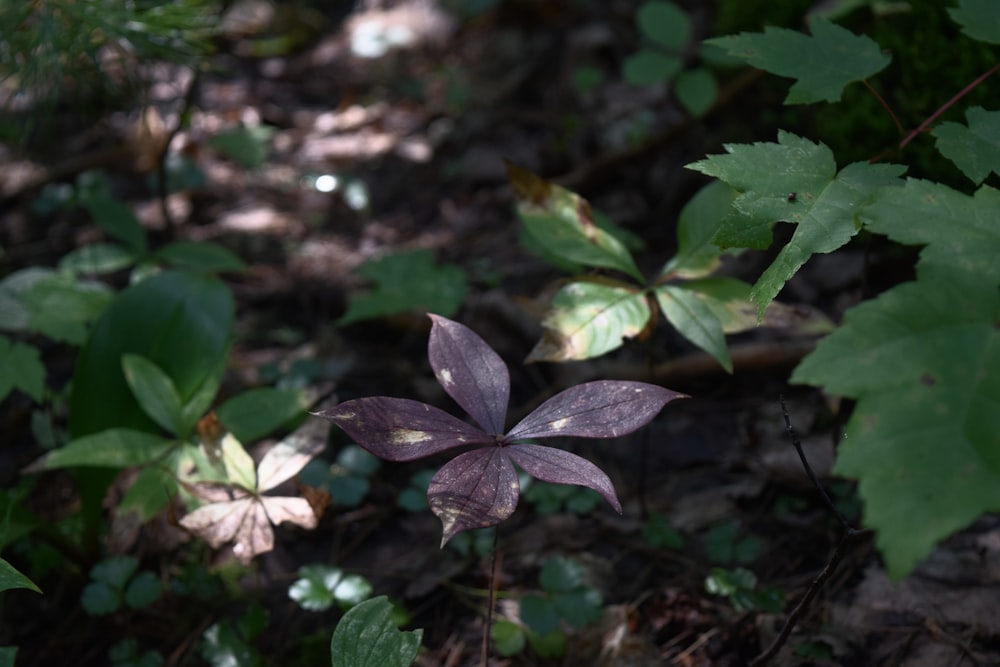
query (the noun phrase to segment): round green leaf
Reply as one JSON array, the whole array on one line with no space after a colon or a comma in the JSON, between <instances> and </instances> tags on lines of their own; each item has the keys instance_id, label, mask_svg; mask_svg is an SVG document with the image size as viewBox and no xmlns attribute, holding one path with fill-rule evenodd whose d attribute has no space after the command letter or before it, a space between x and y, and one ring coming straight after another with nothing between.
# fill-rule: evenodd
<instances>
[{"instance_id":1,"label":"round green leaf","mask_svg":"<svg viewBox=\"0 0 1000 667\"><path fill-rule=\"evenodd\" d=\"M709 70L702 68L697 68L680 73L674 83L674 93L683 107L693 116L700 116L707 112L714 103L718 93L718 86L715 78Z\"/></svg>"},{"instance_id":2,"label":"round green leaf","mask_svg":"<svg viewBox=\"0 0 1000 667\"><path fill-rule=\"evenodd\" d=\"M113 272L131 265L138 257L135 252L118 244L108 243L94 243L74 250L64 256L59 263L59 269L76 274L93 275L99 275Z\"/></svg>"},{"instance_id":3,"label":"round green leaf","mask_svg":"<svg viewBox=\"0 0 1000 667\"><path fill-rule=\"evenodd\" d=\"M119 590L123 589L129 578L134 574L138 567L138 561L130 556L114 556L105 559L94 566L91 570L91 576L94 581L105 583Z\"/></svg>"},{"instance_id":4,"label":"round green leaf","mask_svg":"<svg viewBox=\"0 0 1000 667\"><path fill-rule=\"evenodd\" d=\"M680 50L691 37L691 21L689 15L674 3L658 0L652 0L641 5L637 12L636 21L641 32L652 41L671 50Z\"/></svg>"},{"instance_id":5,"label":"round green leaf","mask_svg":"<svg viewBox=\"0 0 1000 667\"><path fill-rule=\"evenodd\" d=\"M108 615L118 610L121 604L120 591L103 582L94 581L85 586L81 599L81 605L88 614L96 616Z\"/></svg>"},{"instance_id":6,"label":"round green leaf","mask_svg":"<svg viewBox=\"0 0 1000 667\"><path fill-rule=\"evenodd\" d=\"M252 443L303 413L304 407L302 396L299 391L262 387L239 394L222 404L216 411L219 420L241 443Z\"/></svg>"},{"instance_id":7,"label":"round green leaf","mask_svg":"<svg viewBox=\"0 0 1000 667\"><path fill-rule=\"evenodd\" d=\"M623 74L626 81L631 84L639 86L649 85L668 81L681 70L683 63L679 57L666 55L652 50L644 49L626 59L623 68Z\"/></svg>"},{"instance_id":8,"label":"round green leaf","mask_svg":"<svg viewBox=\"0 0 1000 667\"><path fill-rule=\"evenodd\" d=\"M507 657L515 655L524 650L527 640L524 632L521 627L516 624L509 621L497 621L491 629L491 636L494 641L497 652L502 656Z\"/></svg>"},{"instance_id":9,"label":"round green leaf","mask_svg":"<svg viewBox=\"0 0 1000 667\"><path fill-rule=\"evenodd\" d=\"M186 241L180 241L166 245L157 252L155 256L168 263L178 267L210 272L241 271L246 268L245 263L228 249L213 243L201 241L196 242Z\"/></svg>"},{"instance_id":10,"label":"round green leaf","mask_svg":"<svg viewBox=\"0 0 1000 667\"><path fill-rule=\"evenodd\" d=\"M547 560L540 571L539 581L543 589L549 593L566 592L573 590L583 585L586 572L580 563L575 560L561 556L557 556Z\"/></svg>"},{"instance_id":11,"label":"round green leaf","mask_svg":"<svg viewBox=\"0 0 1000 667\"><path fill-rule=\"evenodd\" d=\"M125 591L125 601L128 606L134 609L138 609L149 605L156 601L160 596L162 592L162 583L154 573L147 571L139 573L129 584Z\"/></svg>"},{"instance_id":12,"label":"round green leaf","mask_svg":"<svg viewBox=\"0 0 1000 667\"><path fill-rule=\"evenodd\" d=\"M520 615L522 620L534 633L544 636L556 631L559 627L561 618L550 598L536 595L527 595L522 598L520 608Z\"/></svg>"}]
</instances>

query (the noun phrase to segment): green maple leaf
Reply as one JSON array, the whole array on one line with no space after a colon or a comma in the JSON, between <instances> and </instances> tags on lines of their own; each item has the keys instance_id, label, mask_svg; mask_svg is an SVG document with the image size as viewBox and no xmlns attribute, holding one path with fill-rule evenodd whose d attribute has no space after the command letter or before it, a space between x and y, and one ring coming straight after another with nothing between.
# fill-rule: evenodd
<instances>
[{"instance_id":1,"label":"green maple leaf","mask_svg":"<svg viewBox=\"0 0 1000 667\"><path fill-rule=\"evenodd\" d=\"M872 231L884 234L901 243L928 245L921 251L920 268L940 267L946 270L959 269L993 285L1000 281L1000 228L997 224L997 212L1000 208L1000 191L987 186L981 188L971 197L941 184L917 179L907 179L904 186L891 188L882 192L864 212L865 222Z\"/></svg>"},{"instance_id":2,"label":"green maple leaf","mask_svg":"<svg viewBox=\"0 0 1000 667\"><path fill-rule=\"evenodd\" d=\"M835 473L859 479L859 491L865 502L865 524L877 530L877 541L893 578L905 576L940 540L973 521L979 514L1000 510L1000 298L995 280L984 281L977 273L935 271L932 267L921 272L919 280L897 287L849 311L841 328L823 340L793 373L792 382L823 386L826 391L858 399L839 450Z\"/></svg>"},{"instance_id":3,"label":"green maple leaf","mask_svg":"<svg viewBox=\"0 0 1000 667\"><path fill-rule=\"evenodd\" d=\"M850 83L868 78L885 68L890 61L890 57L882 52L877 43L866 36L856 34L818 17L810 22L811 37L785 28L767 27L763 33L745 33L706 40L706 43L720 47L730 55L742 60L755 67L777 75L797 79L785 100L785 104L806 104L820 101L835 102L840 100L843 89Z\"/></svg>"},{"instance_id":4,"label":"green maple leaf","mask_svg":"<svg viewBox=\"0 0 1000 667\"><path fill-rule=\"evenodd\" d=\"M962 31L968 36L974 39L994 44L1000 44L1000 17L995 0L960 0L958 7L947 9L952 19L962 27Z\"/></svg>"},{"instance_id":5,"label":"green maple leaf","mask_svg":"<svg viewBox=\"0 0 1000 667\"><path fill-rule=\"evenodd\" d=\"M980 107L972 107L966 111L968 126L953 122L943 123L932 131L932 135L936 137L938 150L946 157L956 164L963 173L978 185L992 172L1000 174L1000 112L984 110Z\"/></svg>"},{"instance_id":6,"label":"green maple leaf","mask_svg":"<svg viewBox=\"0 0 1000 667\"><path fill-rule=\"evenodd\" d=\"M750 145L725 145L728 155L715 155L690 165L691 169L719 178L740 192L733 204L735 214L723 222L713 241L721 246L765 248L771 243L771 228L776 220L798 224L794 235L753 287L750 296L758 311L758 319L784 285L813 253L829 253L844 245L860 228L859 211L881 188L894 184L905 168L899 165L854 163L837 172L832 152L824 144L816 144L787 132L780 131L777 143L758 143Z\"/></svg>"}]
</instances>

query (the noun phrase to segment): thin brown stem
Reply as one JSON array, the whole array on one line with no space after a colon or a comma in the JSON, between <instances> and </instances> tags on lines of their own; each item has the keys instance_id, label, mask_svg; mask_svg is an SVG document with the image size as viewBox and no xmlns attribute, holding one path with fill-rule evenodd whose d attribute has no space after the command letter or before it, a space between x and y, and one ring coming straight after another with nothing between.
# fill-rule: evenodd
<instances>
[{"instance_id":1,"label":"thin brown stem","mask_svg":"<svg viewBox=\"0 0 1000 667\"><path fill-rule=\"evenodd\" d=\"M486 619L483 631L481 657L482 667L488 667L490 652L490 647L489 643L496 597L497 571L497 558L498 530L494 526L493 544L491 554L491 559L489 579L489 593Z\"/></svg>"},{"instance_id":2,"label":"thin brown stem","mask_svg":"<svg viewBox=\"0 0 1000 667\"><path fill-rule=\"evenodd\" d=\"M956 94L926 119L915 129L908 134L900 143L899 148L902 149L916 137L922 133L942 114L950 108L959 100L980 84L986 79L1000 69L1000 62L982 74Z\"/></svg>"},{"instance_id":3,"label":"thin brown stem","mask_svg":"<svg viewBox=\"0 0 1000 667\"><path fill-rule=\"evenodd\" d=\"M875 88L866 80L862 80L862 84L867 88L889 115L896 126L900 134L905 133L905 129L899 119L890 106Z\"/></svg>"}]
</instances>

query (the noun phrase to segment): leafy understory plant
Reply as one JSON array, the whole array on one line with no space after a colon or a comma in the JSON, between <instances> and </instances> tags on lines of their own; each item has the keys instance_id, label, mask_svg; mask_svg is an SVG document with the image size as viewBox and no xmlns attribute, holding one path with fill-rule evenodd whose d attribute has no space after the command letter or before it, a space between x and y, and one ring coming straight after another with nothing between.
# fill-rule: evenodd
<instances>
[{"instance_id":1,"label":"leafy understory plant","mask_svg":"<svg viewBox=\"0 0 1000 667\"><path fill-rule=\"evenodd\" d=\"M365 449L386 460L409 461L458 447L474 447L445 464L431 479L427 494L429 505L443 523L442 546L459 532L496 525L513 515L520 494L515 463L541 481L585 486L599 492L620 514L622 509L610 479L600 468L573 453L525 442L538 438L561 436L608 438L622 436L647 424L667 403L684 395L655 385L625 381L595 381L573 387L553 396L505 433L504 427L510 392L509 370L501 359L473 330L441 316L430 315L433 322L427 353L436 378L448 394L480 425L479 429L433 406L409 399L374 397L352 400L316 414L335 423Z\"/></svg>"},{"instance_id":2,"label":"leafy understory plant","mask_svg":"<svg viewBox=\"0 0 1000 667\"><path fill-rule=\"evenodd\" d=\"M347 612L335 628L330 645L332 667L408 667L416 657L422 638L423 630L401 631L392 620L393 606L385 596L379 596L357 604Z\"/></svg>"},{"instance_id":3,"label":"leafy understory plant","mask_svg":"<svg viewBox=\"0 0 1000 667\"><path fill-rule=\"evenodd\" d=\"M1000 510L1000 293L1000 227L1000 191L982 182L1000 168L1000 110L966 109L966 124L948 121L925 133L943 113L1000 69L993 65L901 139L899 150L927 135L936 138L936 149L973 183L968 192L927 180L902 178L903 166L858 162L838 169L830 148L788 132L778 132L778 142L726 146L726 155L714 155L689 166L737 189L731 214L713 239L725 247L767 247L775 221L795 223L795 234L754 286L750 295L759 313L812 254L833 252L864 228L902 244L922 245L915 278L849 310L840 328L823 340L794 371L791 382L818 386L830 393L856 399L833 472L858 479L866 526L873 528L890 576L898 579L908 574L939 540L971 523L979 514ZM866 80L885 69L891 60L875 41L817 17L810 22L810 36L777 27L708 41L757 68L796 80L784 103L836 102L847 85L861 80L874 93L875 87ZM980 0L962 0L946 11L967 39L1000 45L1000 5Z\"/></svg>"},{"instance_id":4,"label":"leafy understory plant","mask_svg":"<svg viewBox=\"0 0 1000 667\"><path fill-rule=\"evenodd\" d=\"M97 563L91 570L91 582L84 588L81 599L81 604L87 613L93 615L107 615L119 610L125 605L132 609L144 608L156 601L162 592L162 585L159 579L154 573L147 571L138 571L139 562L131 556L114 556Z\"/></svg>"},{"instance_id":5,"label":"leafy understory plant","mask_svg":"<svg viewBox=\"0 0 1000 667\"><path fill-rule=\"evenodd\" d=\"M346 609L362 602L370 596L373 590L371 585L365 578L358 575L345 574L340 568L321 564L313 564L299 568L299 578L289 587L289 597L294 600L304 609L311 611L324 611L336 603Z\"/></svg>"},{"instance_id":6,"label":"leafy understory plant","mask_svg":"<svg viewBox=\"0 0 1000 667\"><path fill-rule=\"evenodd\" d=\"M683 208L678 221L678 250L651 282L645 279L625 244L616 235L599 226L588 202L577 195L510 163L507 171L517 199L517 208L529 240L553 256L578 267L613 271L628 277L629 281L606 275L584 275L571 280L558 291L544 323L546 333L529 355L528 361L567 361L596 357L620 347L625 339L639 336L656 322L658 309L682 336L714 357L730 373L733 368L725 336L763 325L821 332L831 328L826 318L816 316L802 317L797 310L773 302L765 313L758 315L750 302L751 286L735 278L713 275L722 263L723 252L714 240L720 227L724 225L736 192L718 181L705 187Z\"/></svg>"}]
</instances>

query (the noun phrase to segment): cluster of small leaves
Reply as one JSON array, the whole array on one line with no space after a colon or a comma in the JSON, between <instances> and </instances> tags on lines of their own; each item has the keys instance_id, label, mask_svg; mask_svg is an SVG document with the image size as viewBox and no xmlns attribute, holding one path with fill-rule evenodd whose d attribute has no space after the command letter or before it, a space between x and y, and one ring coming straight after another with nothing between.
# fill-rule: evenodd
<instances>
[{"instance_id":1,"label":"cluster of small leaves","mask_svg":"<svg viewBox=\"0 0 1000 667\"><path fill-rule=\"evenodd\" d=\"M455 265L436 265L430 252L426 250L413 250L368 261L354 272L372 283L370 292L352 295L346 313L337 321L340 326L363 320L406 312L420 311L440 313L445 316L452 316L463 303L467 289L465 273Z\"/></svg>"},{"instance_id":2,"label":"cluster of small leaves","mask_svg":"<svg viewBox=\"0 0 1000 667\"><path fill-rule=\"evenodd\" d=\"M855 162L838 171L827 147L780 131L778 142L726 147L727 155L709 157L691 167L719 178L738 190L731 215L714 236L717 244L729 247L767 247L775 220L798 225L793 236L750 293L759 313L812 254L830 252L845 244L863 227L900 243L922 245L916 280L896 287L848 311L840 329L822 341L795 371L791 381L814 385L857 401L838 453L835 473L859 479L867 526L874 528L891 576L898 578L909 572L941 538L965 526L982 513L1000 509L1000 384L994 379L1000 375L1000 306L998 257L1000 238L995 222L1000 206L1000 192L981 182L992 172L1000 173L1000 111L975 108L966 110L967 124L946 122L931 130L942 156L952 161L978 188L972 196L935 182L900 178L903 167ZM796 79L786 103L837 101L845 85L874 75L889 63L875 42L817 18L811 24L811 36L776 28L712 41L755 66ZM966 36L993 44L1000 43L998 8L992 3L962 0L949 12Z\"/></svg>"},{"instance_id":3,"label":"cluster of small leaves","mask_svg":"<svg viewBox=\"0 0 1000 667\"><path fill-rule=\"evenodd\" d=\"M227 619L213 624L204 631L199 648L200 655L212 667L228 667L234 665L245 667L258 667L265 664L260 652L249 643L266 629L270 621L268 611L258 604L253 604L235 620Z\"/></svg>"},{"instance_id":4,"label":"cluster of small leaves","mask_svg":"<svg viewBox=\"0 0 1000 667\"><path fill-rule=\"evenodd\" d=\"M421 642L423 631L419 629L411 631L401 631L393 620L393 606L385 596L379 596L360 603L350 609L339 622L333 634L330 647L332 667L408 667L416 657Z\"/></svg>"},{"instance_id":5,"label":"cluster of small leaves","mask_svg":"<svg viewBox=\"0 0 1000 667\"><path fill-rule=\"evenodd\" d=\"M161 581L154 573L147 571L138 572L139 564L135 558L125 555L110 557L96 564L91 570L91 582L86 585L82 593L81 603L86 613L97 616L110 614L121 609L124 604L133 609L139 609L150 605L159 598L163 590Z\"/></svg>"},{"instance_id":6,"label":"cluster of small leaves","mask_svg":"<svg viewBox=\"0 0 1000 667\"><path fill-rule=\"evenodd\" d=\"M672 82L673 93L684 108L697 117L707 111L715 101L718 88L714 75L705 67L684 69L685 56L684 52L691 42L693 33L691 19L685 11L675 3L662 0L649 0L639 6L635 16L636 24L646 43L641 49L627 58L623 66L623 74L626 81L634 85L646 85Z\"/></svg>"},{"instance_id":7,"label":"cluster of small leaves","mask_svg":"<svg viewBox=\"0 0 1000 667\"><path fill-rule=\"evenodd\" d=\"M163 655L153 649L140 652L138 642L135 638L129 637L115 643L109 650L108 657L112 667L158 667L164 663Z\"/></svg>"},{"instance_id":8,"label":"cluster of small leaves","mask_svg":"<svg viewBox=\"0 0 1000 667\"><path fill-rule=\"evenodd\" d=\"M590 488L553 484L532 480L526 488L522 485L524 499L533 506L536 512L543 516L551 515L563 511L579 515L584 515L589 513L598 506L601 500L601 496Z\"/></svg>"},{"instance_id":9,"label":"cluster of small leaves","mask_svg":"<svg viewBox=\"0 0 1000 667\"><path fill-rule=\"evenodd\" d=\"M298 572L299 578L290 587L288 593L290 598L294 600L304 609L311 611L323 611L328 609L335 603L346 609L360 603L370 597L373 589L370 583L360 575L345 574L341 569L327 565L315 564L301 567Z\"/></svg>"},{"instance_id":10,"label":"cluster of small leaves","mask_svg":"<svg viewBox=\"0 0 1000 667\"><path fill-rule=\"evenodd\" d=\"M570 452L523 442L539 438L563 436L610 438L627 434L650 422L666 403L684 395L648 383L605 381L590 382L570 388L549 399L509 430L504 430L510 390L509 372L503 361L481 338L465 326L440 316L430 315L433 322L427 353L435 376L448 394L477 421L477 428L433 406L407 399L375 397L352 400L316 414L335 423L360 445L382 459L397 461L413 460L457 447L473 447L440 468L430 481L427 494L429 505L443 523L442 545L462 531L494 526L512 515L519 499L519 483L515 463L530 475L544 481L585 486L601 494L620 514L621 506L609 477L594 464Z\"/></svg>"},{"instance_id":11,"label":"cluster of small leaves","mask_svg":"<svg viewBox=\"0 0 1000 667\"><path fill-rule=\"evenodd\" d=\"M647 284L623 241L596 224L588 203L577 195L512 164L507 167L515 193L519 213L528 236L551 253L574 264L625 273L634 283L602 275L583 276L564 285L553 299L552 308L545 321L546 333L528 357L529 361L566 361L595 357L620 347L624 339L638 336L655 320L657 307L681 335L713 356L729 372L733 368L724 335L753 328L759 323L750 304L750 286L737 279L712 275L722 263L722 252L714 240L727 215L735 196L734 190L717 182L701 190L682 210L678 222L678 254L664 265L653 284ZM774 303L764 317L763 324L784 325L794 320L789 309ZM814 331L827 329L826 320L818 319L801 325Z\"/></svg>"},{"instance_id":12,"label":"cluster of small leaves","mask_svg":"<svg viewBox=\"0 0 1000 667\"><path fill-rule=\"evenodd\" d=\"M675 550L682 549L685 543L684 535L672 525L667 516L653 512L642 528L642 535L646 542L656 548L667 548Z\"/></svg>"},{"instance_id":13,"label":"cluster of small leaves","mask_svg":"<svg viewBox=\"0 0 1000 667\"><path fill-rule=\"evenodd\" d=\"M756 535L743 535L738 523L734 521L728 521L712 526L705 535L705 546L706 554L711 561L722 564L747 564L756 560L762 551L763 543Z\"/></svg>"},{"instance_id":14,"label":"cluster of small leaves","mask_svg":"<svg viewBox=\"0 0 1000 667\"><path fill-rule=\"evenodd\" d=\"M774 614L782 613L784 605L784 594L779 588L769 588L757 589L758 581L755 573L743 568L730 569L714 568L705 578L705 588L708 593L725 597L737 611L759 610Z\"/></svg>"},{"instance_id":15,"label":"cluster of small leaves","mask_svg":"<svg viewBox=\"0 0 1000 667\"><path fill-rule=\"evenodd\" d=\"M539 575L539 582L543 593L525 595L520 602L520 624L505 620L496 622L491 630L498 652L505 657L520 653L529 643L536 654L542 657L555 657L565 654L567 636L563 629L563 624L579 630L602 618L603 598L598 590L586 584L586 571L578 561L559 555L546 561Z\"/></svg>"},{"instance_id":16,"label":"cluster of small leaves","mask_svg":"<svg viewBox=\"0 0 1000 667\"><path fill-rule=\"evenodd\" d=\"M323 489L330 494L333 504L349 508L359 506L370 490L370 479L380 466L380 460L357 445L349 445L340 450L333 464L319 459L312 460L299 474L299 480L304 484Z\"/></svg>"}]
</instances>

